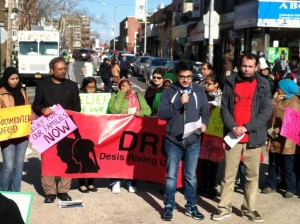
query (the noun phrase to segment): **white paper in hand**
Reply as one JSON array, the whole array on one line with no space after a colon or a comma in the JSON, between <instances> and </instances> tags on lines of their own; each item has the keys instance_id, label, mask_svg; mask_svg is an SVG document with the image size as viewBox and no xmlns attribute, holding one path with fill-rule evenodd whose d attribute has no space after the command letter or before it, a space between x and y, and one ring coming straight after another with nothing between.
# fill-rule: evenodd
<instances>
[{"instance_id":1,"label":"white paper in hand","mask_svg":"<svg viewBox=\"0 0 300 224\"><path fill-rule=\"evenodd\" d=\"M132 107L134 108L128 108L128 114L135 114L137 110L136 111L136 107Z\"/></svg>"},{"instance_id":2,"label":"white paper in hand","mask_svg":"<svg viewBox=\"0 0 300 224\"><path fill-rule=\"evenodd\" d=\"M184 133L182 139L184 139L191 135L191 134L195 133L199 134L201 133L200 129L202 124L202 121L201 116L198 121L194 122L191 122L184 125Z\"/></svg>"},{"instance_id":3,"label":"white paper in hand","mask_svg":"<svg viewBox=\"0 0 300 224\"><path fill-rule=\"evenodd\" d=\"M237 137L232 133L234 132L229 132L224 138L225 142L232 148L243 138L245 134L241 135L243 136Z\"/></svg>"}]
</instances>

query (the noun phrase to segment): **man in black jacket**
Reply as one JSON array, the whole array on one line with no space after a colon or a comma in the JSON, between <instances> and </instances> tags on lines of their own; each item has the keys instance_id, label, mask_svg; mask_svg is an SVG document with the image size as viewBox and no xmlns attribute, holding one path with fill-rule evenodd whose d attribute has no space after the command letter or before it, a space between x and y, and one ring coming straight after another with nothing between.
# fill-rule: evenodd
<instances>
[{"instance_id":1,"label":"man in black jacket","mask_svg":"<svg viewBox=\"0 0 300 224\"><path fill-rule=\"evenodd\" d=\"M60 104L64 109L80 112L81 110L79 94L78 85L74 82L65 78L67 69L66 68L66 64L63 58L57 57L52 59L49 64L50 69L52 76L38 82L36 89L34 101L32 107L34 112L39 116L43 115L48 116L53 113L51 107L56 104ZM58 187L56 186L55 177L53 176L42 176L42 183L43 189L46 194L44 202L47 203L53 203L56 197L64 201L68 201L72 200L68 193L70 189L71 185L71 178L67 178L61 177ZM51 163L51 161L47 161L42 155L42 163Z\"/></svg>"},{"instance_id":2,"label":"man in black jacket","mask_svg":"<svg viewBox=\"0 0 300 224\"><path fill-rule=\"evenodd\" d=\"M241 209L242 216L247 218L254 222L262 222L264 221L260 215L255 209L256 194L258 189L259 171L261 152L261 147L265 144L267 137L266 126L272 112L271 92L268 82L256 72L258 68L258 60L256 56L250 52L242 56L240 72L231 75L227 78L222 95L221 116L224 123L224 129L226 134L230 133L237 138L241 138L239 142L232 148L227 146L225 152L225 174L221 184L221 192L220 201L218 205L218 211L212 217L213 220L218 221L230 216L232 212L232 199L234 187L234 183L240 161L241 155L243 155L243 162L246 168L246 184L244 188L244 200Z\"/></svg>"}]
</instances>

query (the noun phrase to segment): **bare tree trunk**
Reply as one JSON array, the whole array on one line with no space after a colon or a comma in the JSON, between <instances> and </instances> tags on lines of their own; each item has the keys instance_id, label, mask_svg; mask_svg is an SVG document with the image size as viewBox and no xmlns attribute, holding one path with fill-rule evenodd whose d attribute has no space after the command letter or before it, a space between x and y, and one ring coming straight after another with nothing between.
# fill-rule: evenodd
<instances>
[{"instance_id":1,"label":"bare tree trunk","mask_svg":"<svg viewBox=\"0 0 300 224\"><path fill-rule=\"evenodd\" d=\"M12 66L11 65L11 61L12 43L12 23L11 16L12 12L13 0L8 0L8 5L7 22L8 20L7 27L7 33L8 37L7 42L6 61L6 67Z\"/></svg>"}]
</instances>

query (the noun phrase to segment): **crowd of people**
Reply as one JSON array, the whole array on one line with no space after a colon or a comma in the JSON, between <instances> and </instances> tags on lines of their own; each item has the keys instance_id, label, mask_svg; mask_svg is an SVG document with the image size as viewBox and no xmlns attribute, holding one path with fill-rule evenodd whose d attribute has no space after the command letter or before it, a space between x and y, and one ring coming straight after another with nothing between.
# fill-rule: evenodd
<instances>
[{"instance_id":1,"label":"crowd of people","mask_svg":"<svg viewBox=\"0 0 300 224\"><path fill-rule=\"evenodd\" d=\"M204 215L197 209L197 194L212 198L219 194L216 189L217 181L216 179L219 161L209 158L201 159L200 153L203 141L215 141L206 132L210 124L210 116L216 108L220 111L219 115L223 122L224 136L229 134L234 138L240 138L237 144L232 147L221 141L219 150L225 162L225 169L221 183L220 198L216 213L211 216L213 220L220 221L232 214L232 199L238 170L243 190L244 200L241 206L241 212L243 216L254 222L264 222L263 218L255 208L255 203L258 187L260 163L262 159L262 147L266 145L269 152L269 166L266 186L261 192L267 194L277 191L280 184L285 190L284 198L290 198L295 194L299 176L296 172L296 159L295 154L299 153L299 147L294 142L280 134L286 109L290 108L300 113L300 102L299 91L300 73L298 61L294 60L289 61L291 72L283 71L283 66L287 66L283 57L276 71L281 76L277 81L266 59L258 57L251 53L246 53L242 56L238 72L233 72L233 67L227 66L226 72L226 79L215 73L212 66L208 61L202 64L202 78L199 84L193 82L193 66L188 62L182 61L177 64L175 74L165 73L163 69L158 68L153 71L153 78L149 83L145 93L133 91L128 75L128 67L125 56L119 64L114 60L104 59L99 69L104 86L103 92L112 92L111 98L108 104L108 114L130 114L141 117L148 116L155 116L166 121L166 125L164 145L166 160L166 172L164 192L165 200L165 207L161 217L165 221L173 220L173 212L176 206L175 199L179 162L183 161L185 208L186 215L198 220L204 219ZM49 65L52 76L38 82L32 107L32 120L39 116L50 116L53 112L51 106L58 103L65 109L80 112L81 108L77 83L67 78L67 65L63 58L53 58ZM21 191L21 185L24 159L28 141L27 136L0 142L3 164L0 182L0 190L7 191ZM21 85L18 71L12 67L5 68L0 84L0 108L12 107L29 104L29 100L25 90ZM64 201L71 201L72 197L68 193L73 179L62 177L57 185L54 176L42 176L41 181L45 196L44 203L53 203L57 197ZM97 81L90 75L85 75L79 92L90 94L97 92ZM93 178L80 178L78 190L83 193L96 192ZM111 179L111 185L112 193L120 193L121 179ZM137 192L136 180L126 180L126 185L129 192L133 193ZM194 123L197 127L191 132L186 132L185 124ZM117 91L112 90L113 81L117 83ZM44 158L42 153L42 163L52 163ZM231 51L228 51L227 60L231 60Z\"/></svg>"}]
</instances>

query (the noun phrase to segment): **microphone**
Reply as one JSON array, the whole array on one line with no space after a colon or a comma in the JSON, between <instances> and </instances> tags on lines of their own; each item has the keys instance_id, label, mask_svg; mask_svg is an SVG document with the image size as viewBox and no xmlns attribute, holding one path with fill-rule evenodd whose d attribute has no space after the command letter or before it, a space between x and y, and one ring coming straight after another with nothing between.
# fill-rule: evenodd
<instances>
[{"instance_id":1,"label":"microphone","mask_svg":"<svg viewBox=\"0 0 300 224\"><path fill-rule=\"evenodd\" d=\"M182 90L182 94L190 94L191 90L191 88L186 88ZM188 109L187 108L187 102L185 102L184 105L184 110Z\"/></svg>"}]
</instances>

